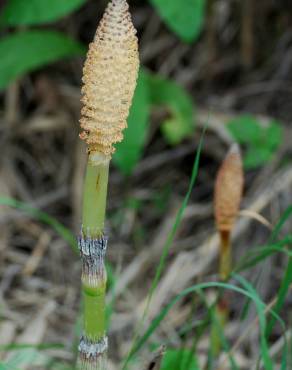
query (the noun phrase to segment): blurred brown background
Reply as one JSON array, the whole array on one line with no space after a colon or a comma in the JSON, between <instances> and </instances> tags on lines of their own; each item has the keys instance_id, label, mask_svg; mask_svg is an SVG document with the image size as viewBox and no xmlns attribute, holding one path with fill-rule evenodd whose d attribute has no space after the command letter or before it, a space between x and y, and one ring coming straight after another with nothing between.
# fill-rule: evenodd
<instances>
[{"instance_id":1,"label":"blurred brown background","mask_svg":"<svg viewBox=\"0 0 292 370\"><path fill-rule=\"evenodd\" d=\"M129 346L166 239L171 231L177 211L187 190L196 151L203 127L207 125L202 151L198 177L173 245L146 320L153 318L176 293L197 282L216 279L217 238L215 232L212 201L215 174L233 139L225 124L243 114L252 114L262 127L275 118L283 131L281 143L270 159L258 167L246 169L245 195L242 209L250 209L240 217L234 236L236 261L251 247L266 244L270 235L269 224L275 224L292 199L291 137L292 99L292 1L260 0L208 0L202 30L196 42L186 43L167 26L149 1L129 1L140 43L141 62L144 67L184 87L193 100L195 128L193 133L176 145L171 145L160 130L160 125L170 112L163 106L152 110L142 156L131 175L125 177L116 165L111 167L107 227L110 238L108 257L110 265L109 303L115 294L109 334L111 342L110 356L112 367L117 369ZM71 57L39 68L19 77L1 92L0 125L1 132L0 183L1 198L14 198L24 203L8 203L17 207L2 205L0 209L0 296L1 300L0 345L32 343L38 360L19 361L17 369L32 369L34 361L39 362L39 369L64 369L74 362L74 344L79 336L80 282L80 266L78 257L50 224L52 220L28 207L40 210L78 234L80 226L81 195L86 152L79 138L80 93L83 57ZM91 40L107 2L90 0L74 12L51 24L40 26L63 32L86 46ZM188 345L195 331L179 336L179 331L192 316L195 321L203 318L205 308L199 302L194 315L190 298L175 306L153 337L153 342L159 344L166 342L170 349ZM286 263L286 256L281 254L269 259L244 274L255 284L263 300L268 303L275 297ZM251 369L259 353L258 332L250 330L235 353L240 369ZM245 299L232 300L232 318L227 333L232 345L244 329L238 318ZM198 342L198 359L204 363L208 349L207 330ZM287 300L283 316L291 325L291 294ZM4 363L19 353L7 348L0 355ZM147 346L140 358L144 367L151 359ZM274 332L271 345L278 343L282 331L277 327ZM8 26L1 29L2 38L12 33L15 28ZM253 323L255 311L250 309L246 323ZM283 236L292 229L289 220L282 230ZM47 351L37 350L39 344L49 344ZM206 300L211 300L215 292L206 293ZM265 220L256 221L260 213Z\"/></svg>"}]
</instances>

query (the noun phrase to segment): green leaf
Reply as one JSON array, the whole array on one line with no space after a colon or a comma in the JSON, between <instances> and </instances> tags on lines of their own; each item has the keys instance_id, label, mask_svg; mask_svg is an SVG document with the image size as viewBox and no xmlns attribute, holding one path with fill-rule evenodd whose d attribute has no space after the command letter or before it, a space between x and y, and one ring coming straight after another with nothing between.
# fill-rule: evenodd
<instances>
[{"instance_id":1,"label":"green leaf","mask_svg":"<svg viewBox=\"0 0 292 370\"><path fill-rule=\"evenodd\" d=\"M244 156L244 164L245 168L250 169L256 168L262 165L271 160L274 154L274 151L273 151L269 148L265 146L257 146L259 147L254 146L250 146Z\"/></svg>"},{"instance_id":2,"label":"green leaf","mask_svg":"<svg viewBox=\"0 0 292 370\"><path fill-rule=\"evenodd\" d=\"M167 351L162 361L161 368L161 370L178 370L182 369L195 370L199 370L199 367L196 358L192 352L192 351L185 349L175 350L171 349L173 350L167 350Z\"/></svg>"},{"instance_id":3,"label":"green leaf","mask_svg":"<svg viewBox=\"0 0 292 370\"><path fill-rule=\"evenodd\" d=\"M282 140L282 130L280 125L277 121L272 121L266 126L261 125L253 116L248 115L244 115L229 122L227 126L235 140L237 141L246 147L246 152L244 158L244 164L247 169L256 168L264 164L272 159Z\"/></svg>"},{"instance_id":4,"label":"green leaf","mask_svg":"<svg viewBox=\"0 0 292 370\"><path fill-rule=\"evenodd\" d=\"M116 146L117 150L113 157L114 162L125 175L130 175L136 165L140 159L142 155L147 135L150 109L148 87L146 76L142 69L140 71L133 101L128 120L128 127L124 132L124 140Z\"/></svg>"},{"instance_id":5,"label":"green leaf","mask_svg":"<svg viewBox=\"0 0 292 370\"><path fill-rule=\"evenodd\" d=\"M196 40L199 36L203 26L205 15L206 1L204 0L150 0L153 5L157 10L161 17L165 22L169 28L179 36L183 41L187 42L191 42Z\"/></svg>"},{"instance_id":6,"label":"green leaf","mask_svg":"<svg viewBox=\"0 0 292 370\"><path fill-rule=\"evenodd\" d=\"M64 35L54 31L44 31L29 31L13 34L0 40L0 53L1 57L0 66L0 89L4 88L11 82L17 78L27 73L51 63L64 58L73 56L83 54L85 50L80 44Z\"/></svg>"},{"instance_id":7,"label":"green leaf","mask_svg":"<svg viewBox=\"0 0 292 370\"><path fill-rule=\"evenodd\" d=\"M261 135L262 130L257 120L252 116L248 115L244 115L236 118L232 120L228 123L228 128L233 136L239 143L243 143L256 144Z\"/></svg>"},{"instance_id":8,"label":"green leaf","mask_svg":"<svg viewBox=\"0 0 292 370\"><path fill-rule=\"evenodd\" d=\"M150 92L151 103L156 106L165 106L168 110L169 118L164 121L161 128L166 140L171 144L175 145L179 143L194 132L194 113L192 100L183 88L171 81L148 73L148 80Z\"/></svg>"},{"instance_id":9,"label":"green leaf","mask_svg":"<svg viewBox=\"0 0 292 370\"><path fill-rule=\"evenodd\" d=\"M283 133L279 122L272 120L269 125L266 129L264 133L264 137L263 139L266 143L268 147L272 150L276 150L281 142Z\"/></svg>"},{"instance_id":10,"label":"green leaf","mask_svg":"<svg viewBox=\"0 0 292 370\"><path fill-rule=\"evenodd\" d=\"M148 124L150 109L150 104L157 106L166 106L171 116L162 124L161 129L167 141L171 144L177 144L194 132L193 115L194 115L192 101L188 94L178 85L166 79L150 74L142 69L139 74L138 82L128 120L128 127L124 132L124 140L116 146L117 150L113 157L114 162L125 175L130 175L133 170L140 159L142 155L148 131Z\"/></svg>"},{"instance_id":11,"label":"green leaf","mask_svg":"<svg viewBox=\"0 0 292 370\"><path fill-rule=\"evenodd\" d=\"M26 25L33 25L56 21L66 15L77 9L87 1L85 0L9 0L3 10L0 17L0 24L9 26Z\"/></svg>"}]
</instances>

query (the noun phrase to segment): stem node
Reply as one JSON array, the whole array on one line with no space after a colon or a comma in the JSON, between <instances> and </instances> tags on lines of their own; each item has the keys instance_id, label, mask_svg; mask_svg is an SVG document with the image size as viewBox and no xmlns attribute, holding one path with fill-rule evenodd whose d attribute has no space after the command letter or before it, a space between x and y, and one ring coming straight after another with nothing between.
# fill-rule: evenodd
<instances>
[{"instance_id":1,"label":"stem node","mask_svg":"<svg viewBox=\"0 0 292 370\"><path fill-rule=\"evenodd\" d=\"M104 261L105 256L107 247L108 238L104 234L97 238L86 237L82 234L78 239L78 245L81 257L82 263L82 282L89 286L94 287L100 286L101 283L105 283L106 277L106 273Z\"/></svg>"},{"instance_id":2,"label":"stem node","mask_svg":"<svg viewBox=\"0 0 292 370\"><path fill-rule=\"evenodd\" d=\"M107 336L104 336L97 341L93 341L89 340L86 336L83 336L80 341L79 348L78 346L79 352L79 360L78 369L87 370L106 370L106 355L108 347L108 340Z\"/></svg>"}]
</instances>

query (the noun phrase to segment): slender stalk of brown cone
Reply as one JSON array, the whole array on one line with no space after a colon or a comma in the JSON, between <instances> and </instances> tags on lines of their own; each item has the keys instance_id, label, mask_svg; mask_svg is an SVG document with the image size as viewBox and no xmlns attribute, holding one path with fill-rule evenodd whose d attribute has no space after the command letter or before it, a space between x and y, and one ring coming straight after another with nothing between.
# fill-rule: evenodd
<instances>
[{"instance_id":1,"label":"slender stalk of brown cone","mask_svg":"<svg viewBox=\"0 0 292 370\"><path fill-rule=\"evenodd\" d=\"M242 162L239 146L235 143L229 151L220 168L216 179L214 203L215 207L215 216L216 224L220 239L219 266L219 279L225 283L228 279L232 270L232 249L231 236L238 214L242 197L244 178ZM221 348L221 335L229 315L229 295L226 291L219 299L215 308L214 321L212 325L211 336L211 357L216 358L220 354Z\"/></svg>"}]
</instances>

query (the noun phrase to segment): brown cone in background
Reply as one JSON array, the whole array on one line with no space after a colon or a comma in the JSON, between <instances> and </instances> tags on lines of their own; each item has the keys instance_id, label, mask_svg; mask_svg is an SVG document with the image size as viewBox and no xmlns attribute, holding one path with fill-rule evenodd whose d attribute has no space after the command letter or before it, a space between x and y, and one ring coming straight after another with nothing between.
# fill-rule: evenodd
<instances>
[{"instance_id":1,"label":"brown cone in background","mask_svg":"<svg viewBox=\"0 0 292 370\"><path fill-rule=\"evenodd\" d=\"M218 172L215 187L215 216L217 228L219 232L231 232L239 212L242 197L244 181L244 177L242 161L240 150L238 145L234 143L223 162Z\"/></svg>"}]
</instances>

